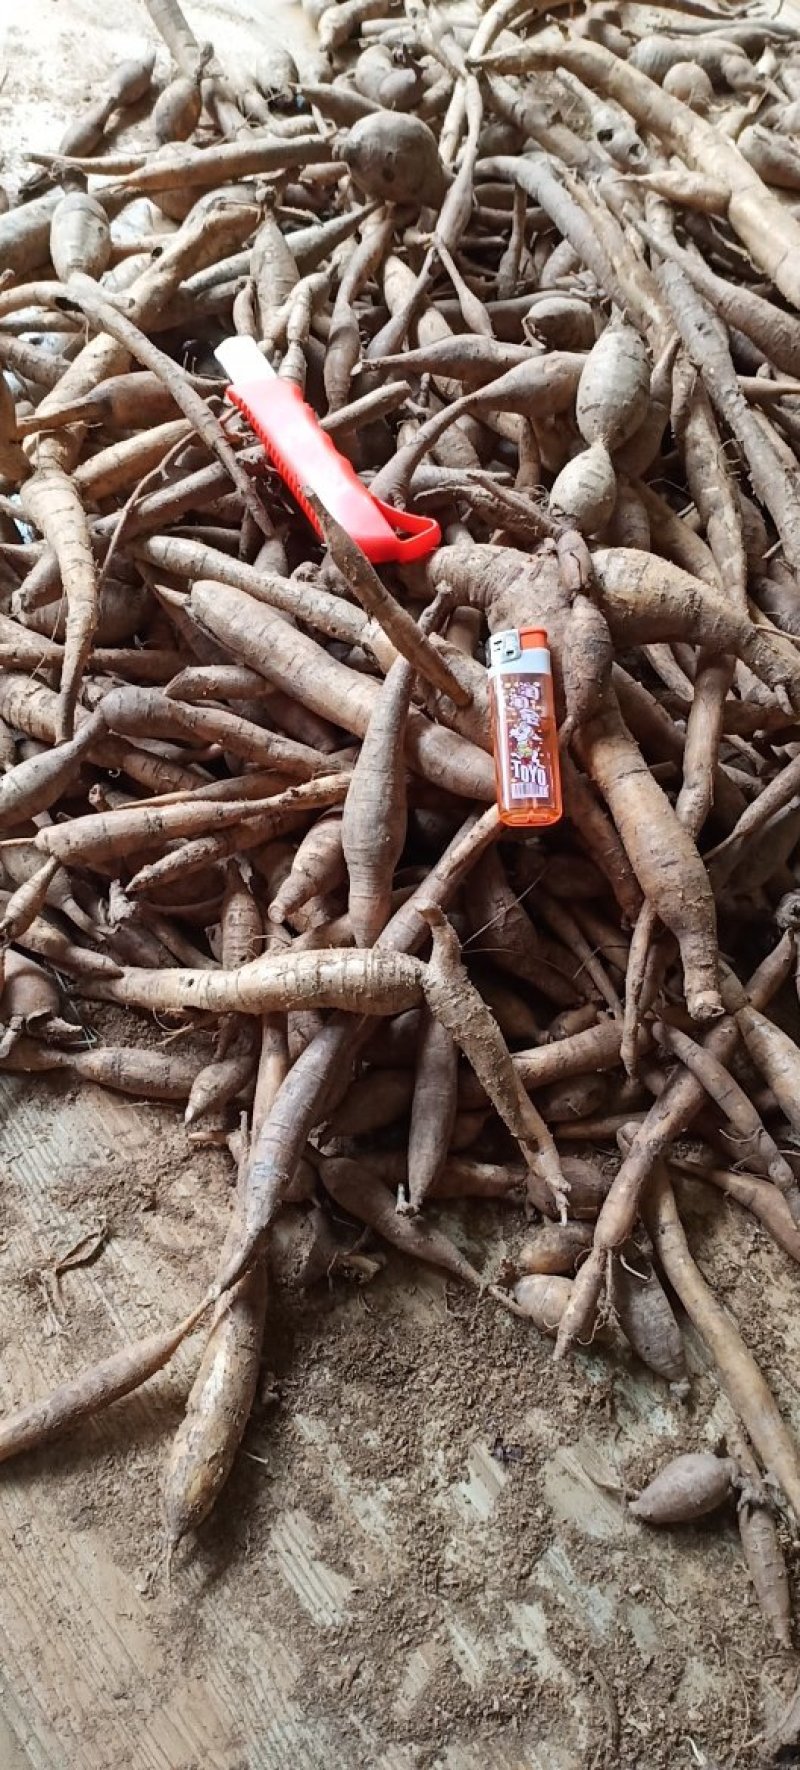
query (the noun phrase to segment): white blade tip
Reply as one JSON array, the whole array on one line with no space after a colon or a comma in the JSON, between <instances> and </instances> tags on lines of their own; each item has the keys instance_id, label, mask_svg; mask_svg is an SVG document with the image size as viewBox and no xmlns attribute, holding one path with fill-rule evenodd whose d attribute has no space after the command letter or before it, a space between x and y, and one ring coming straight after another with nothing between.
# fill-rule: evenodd
<instances>
[{"instance_id":1,"label":"white blade tip","mask_svg":"<svg viewBox=\"0 0 800 1770\"><path fill-rule=\"evenodd\" d=\"M274 371L266 360L254 339L248 336L232 336L222 341L215 349L214 353L232 385L249 381L270 379L274 378Z\"/></svg>"}]
</instances>

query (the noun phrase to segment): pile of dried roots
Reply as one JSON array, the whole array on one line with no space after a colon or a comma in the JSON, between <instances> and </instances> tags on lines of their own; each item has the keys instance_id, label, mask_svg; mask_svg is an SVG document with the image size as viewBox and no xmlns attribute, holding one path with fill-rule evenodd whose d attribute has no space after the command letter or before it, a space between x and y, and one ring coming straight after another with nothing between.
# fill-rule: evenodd
<instances>
[{"instance_id":1,"label":"pile of dried roots","mask_svg":"<svg viewBox=\"0 0 800 1770\"><path fill-rule=\"evenodd\" d=\"M694 1516L739 1483L745 1548L779 1640L788 1640L788 1609L764 1473L800 1518L800 1455L755 1360L693 1261L672 1190L675 1169L719 1187L800 1258L800 1053L791 1031L800 830L800 152L800 45L790 24L691 0L645 35L646 10L600 0L575 20L534 0L496 0L468 32L419 0L387 19L380 0L313 5L321 51L305 77L269 46L245 81L193 37L175 0L145 0L175 67L157 92L153 53L125 66L52 154L34 153L17 203L0 217L0 644L2 1065L27 1072L61 1069L143 1098L182 1101L194 1132L230 1141L239 1168L236 1202L213 1289L175 1330L123 1351L0 1424L0 1458L41 1442L146 1380L202 1316L207 1346L166 1474L169 1543L208 1514L231 1468L252 1401L265 1316L264 1252L281 1204L309 1199L460 1279L556 1337L558 1358L608 1318L666 1381L686 1380L675 1298L704 1343L739 1422L731 1464L680 1473L677 1516ZM426 563L377 572L320 505L316 535L225 398L213 346L231 330L252 336L383 500L437 515L445 540ZM548 629L556 681L566 819L546 836L507 831L496 813L483 653L487 630L531 624ZM545 1218L504 1285L489 1284L436 1224L431 1200L524 1195ZM215 1028L213 1059L86 1041L97 1000Z\"/></svg>"}]
</instances>

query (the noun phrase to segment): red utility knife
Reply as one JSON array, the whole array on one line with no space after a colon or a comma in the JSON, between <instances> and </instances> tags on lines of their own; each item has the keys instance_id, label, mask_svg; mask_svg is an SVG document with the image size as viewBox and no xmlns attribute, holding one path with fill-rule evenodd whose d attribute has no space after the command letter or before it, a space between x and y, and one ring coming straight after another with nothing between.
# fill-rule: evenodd
<instances>
[{"instance_id":1,"label":"red utility knife","mask_svg":"<svg viewBox=\"0 0 800 1770\"><path fill-rule=\"evenodd\" d=\"M245 416L278 471L318 534L320 525L303 495L303 488L310 488L373 563L416 561L433 551L441 541L441 530L435 519L397 510L373 496L335 446L295 384L276 375L251 337L238 336L225 339L214 352L230 380L227 396Z\"/></svg>"}]
</instances>

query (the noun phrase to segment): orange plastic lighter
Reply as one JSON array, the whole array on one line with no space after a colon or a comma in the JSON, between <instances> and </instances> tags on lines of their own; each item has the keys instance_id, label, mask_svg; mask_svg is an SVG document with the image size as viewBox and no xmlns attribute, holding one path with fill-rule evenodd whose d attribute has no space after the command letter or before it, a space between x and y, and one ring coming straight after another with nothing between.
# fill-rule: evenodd
<instances>
[{"instance_id":1,"label":"orange plastic lighter","mask_svg":"<svg viewBox=\"0 0 800 1770\"><path fill-rule=\"evenodd\" d=\"M537 628L508 629L492 635L487 646L487 655L498 810L504 824L519 827L543 827L557 822L562 815L562 804L559 753L550 655L546 631Z\"/></svg>"}]
</instances>

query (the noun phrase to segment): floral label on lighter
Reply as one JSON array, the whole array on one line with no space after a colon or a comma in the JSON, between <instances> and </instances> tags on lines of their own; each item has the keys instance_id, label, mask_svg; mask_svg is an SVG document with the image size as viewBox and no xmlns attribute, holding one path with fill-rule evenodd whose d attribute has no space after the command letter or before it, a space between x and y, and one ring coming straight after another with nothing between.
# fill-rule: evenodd
<instances>
[{"instance_id":1,"label":"floral label on lighter","mask_svg":"<svg viewBox=\"0 0 800 1770\"><path fill-rule=\"evenodd\" d=\"M539 679L529 675L505 675L500 680L499 697L504 706L501 716L504 727L510 798L514 800L530 798L550 798L551 782L544 749L542 723L544 710Z\"/></svg>"}]
</instances>

